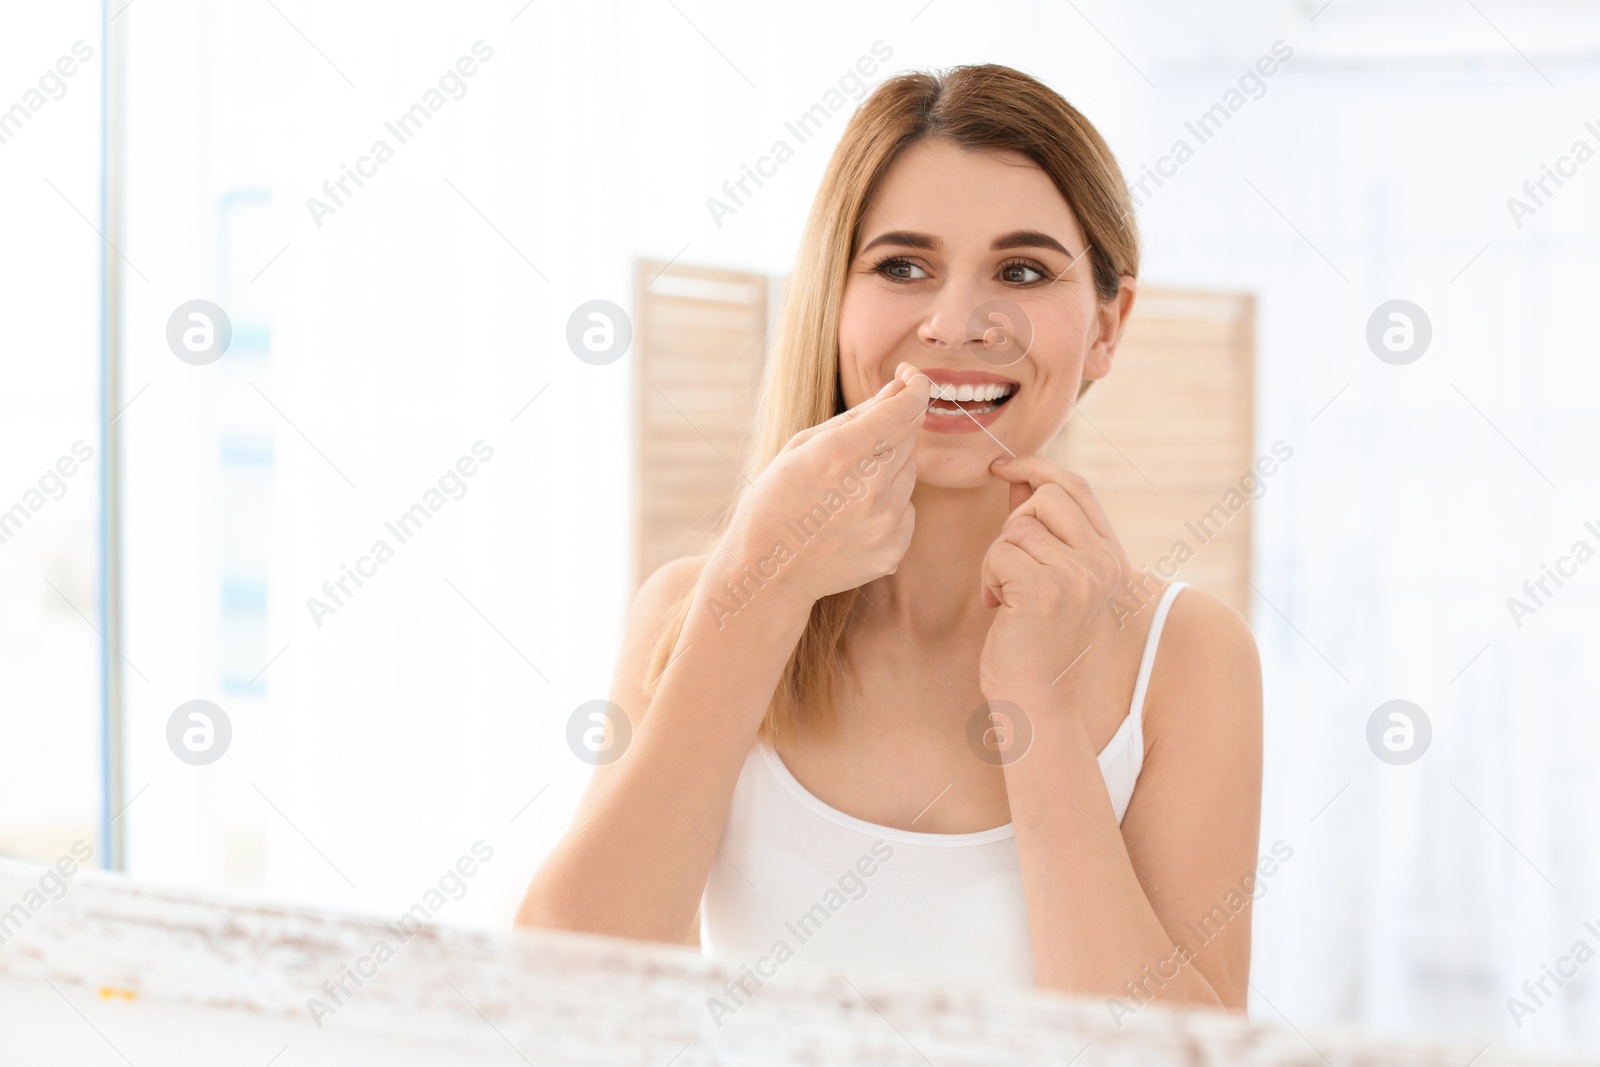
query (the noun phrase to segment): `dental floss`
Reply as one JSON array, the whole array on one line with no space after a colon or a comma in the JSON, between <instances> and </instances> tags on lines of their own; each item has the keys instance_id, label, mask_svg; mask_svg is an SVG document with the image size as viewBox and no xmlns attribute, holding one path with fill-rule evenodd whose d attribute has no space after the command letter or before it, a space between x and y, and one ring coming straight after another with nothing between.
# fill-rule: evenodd
<instances>
[{"instance_id":1,"label":"dental floss","mask_svg":"<svg viewBox=\"0 0 1600 1067\"><path fill-rule=\"evenodd\" d=\"M934 398L946 400L954 405L983 431L1013 458L1016 458L1016 454L1006 446L957 401L945 395L942 387L925 374L920 371L912 377L922 377L928 381L934 392Z\"/></svg>"}]
</instances>

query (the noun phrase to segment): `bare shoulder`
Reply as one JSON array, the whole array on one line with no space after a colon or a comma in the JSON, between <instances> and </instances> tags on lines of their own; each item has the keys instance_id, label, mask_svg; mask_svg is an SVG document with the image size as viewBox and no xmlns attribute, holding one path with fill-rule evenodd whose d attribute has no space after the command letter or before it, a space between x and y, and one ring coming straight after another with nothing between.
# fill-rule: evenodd
<instances>
[{"instance_id":1,"label":"bare shoulder","mask_svg":"<svg viewBox=\"0 0 1600 1067\"><path fill-rule=\"evenodd\" d=\"M613 701L628 709L636 724L643 711L643 676L657 643L674 621L678 608L697 582L707 560L707 555L680 557L660 566L642 583L629 610L621 653L617 665Z\"/></svg>"},{"instance_id":2,"label":"bare shoulder","mask_svg":"<svg viewBox=\"0 0 1600 1067\"><path fill-rule=\"evenodd\" d=\"M674 559L656 568L641 585L635 597L632 613L636 621L652 621L670 613L695 584L709 559L708 553Z\"/></svg>"},{"instance_id":3,"label":"bare shoulder","mask_svg":"<svg viewBox=\"0 0 1600 1067\"><path fill-rule=\"evenodd\" d=\"M1235 609L1213 594L1190 586L1174 597L1161 635L1147 698L1146 719L1151 737L1172 731L1186 735L1212 733L1230 736L1260 731L1262 694L1259 652L1249 626Z\"/></svg>"},{"instance_id":4,"label":"bare shoulder","mask_svg":"<svg viewBox=\"0 0 1600 1067\"><path fill-rule=\"evenodd\" d=\"M1255 641L1247 623L1234 608L1215 595L1189 585L1173 598L1160 643L1161 650L1175 660L1195 659L1230 664L1236 667L1259 669L1259 660Z\"/></svg>"},{"instance_id":5,"label":"bare shoulder","mask_svg":"<svg viewBox=\"0 0 1600 1067\"><path fill-rule=\"evenodd\" d=\"M708 555L681 557L662 565L649 575L637 591L627 615L622 642L611 681L609 701L627 715L633 730L637 730L648 712L650 699L647 683L647 673L657 645L674 622L678 607L697 581ZM602 764L593 769L583 800L588 801L613 764Z\"/></svg>"}]
</instances>

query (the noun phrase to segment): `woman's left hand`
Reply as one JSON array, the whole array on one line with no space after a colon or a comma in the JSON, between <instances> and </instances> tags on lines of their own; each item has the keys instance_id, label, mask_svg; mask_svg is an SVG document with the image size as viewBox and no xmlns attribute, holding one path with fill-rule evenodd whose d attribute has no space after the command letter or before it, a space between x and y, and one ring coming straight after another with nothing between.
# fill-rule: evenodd
<instances>
[{"instance_id":1,"label":"woman's left hand","mask_svg":"<svg viewBox=\"0 0 1600 1067\"><path fill-rule=\"evenodd\" d=\"M980 687L988 699L1028 697L1045 692L1088 647L1113 597L1121 593L1131 571L1126 554L1114 533L1105 512L1086 480L1038 456L1028 455L996 462L991 471L1011 484L1011 512L1001 532L988 551L982 565L982 595L985 607L999 607L982 649L979 674Z\"/></svg>"}]
</instances>

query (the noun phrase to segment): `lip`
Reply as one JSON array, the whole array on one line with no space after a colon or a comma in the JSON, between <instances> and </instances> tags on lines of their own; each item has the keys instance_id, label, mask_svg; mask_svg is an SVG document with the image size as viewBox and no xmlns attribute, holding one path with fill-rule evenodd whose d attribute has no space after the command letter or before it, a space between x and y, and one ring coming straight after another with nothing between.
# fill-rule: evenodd
<instances>
[{"instance_id":1,"label":"lip","mask_svg":"<svg viewBox=\"0 0 1600 1067\"><path fill-rule=\"evenodd\" d=\"M1001 419L1014 401L1022 386L1014 379L988 372L965 369L924 367L920 370L937 386L951 386L993 384L1012 386L1011 398L1004 404L987 412L980 413L968 411L966 415L930 415L924 418L922 428L930 432L950 434L976 433Z\"/></svg>"}]
</instances>

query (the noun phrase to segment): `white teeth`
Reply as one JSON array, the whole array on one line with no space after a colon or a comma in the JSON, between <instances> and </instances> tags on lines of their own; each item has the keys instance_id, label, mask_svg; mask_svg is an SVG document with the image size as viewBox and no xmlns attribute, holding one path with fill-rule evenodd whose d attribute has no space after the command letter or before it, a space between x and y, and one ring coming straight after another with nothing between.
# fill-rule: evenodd
<instances>
[{"instance_id":1,"label":"white teeth","mask_svg":"<svg viewBox=\"0 0 1600 1067\"><path fill-rule=\"evenodd\" d=\"M1013 390L1013 385L1001 383L983 383L978 385L966 384L958 385L944 384L938 385L933 392L933 398L959 402L982 402L996 400L1009 395Z\"/></svg>"}]
</instances>

